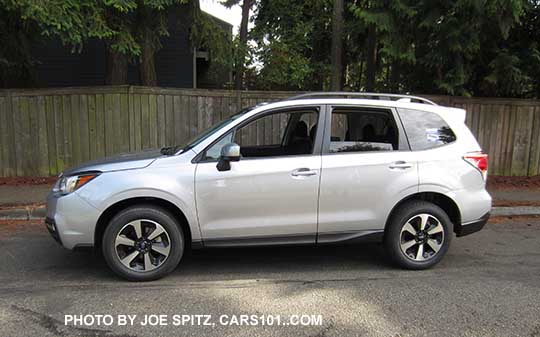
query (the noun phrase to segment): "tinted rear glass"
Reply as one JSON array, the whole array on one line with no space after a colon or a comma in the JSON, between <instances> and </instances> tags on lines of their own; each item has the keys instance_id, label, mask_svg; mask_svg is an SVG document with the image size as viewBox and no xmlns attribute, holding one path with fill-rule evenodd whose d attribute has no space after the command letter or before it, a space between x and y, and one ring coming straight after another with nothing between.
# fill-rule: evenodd
<instances>
[{"instance_id":1,"label":"tinted rear glass","mask_svg":"<svg viewBox=\"0 0 540 337\"><path fill-rule=\"evenodd\" d=\"M444 120L436 114L431 112L407 109L399 109L398 111L406 133L408 140L413 151L424 150L454 142L456 138L454 133Z\"/></svg>"}]
</instances>

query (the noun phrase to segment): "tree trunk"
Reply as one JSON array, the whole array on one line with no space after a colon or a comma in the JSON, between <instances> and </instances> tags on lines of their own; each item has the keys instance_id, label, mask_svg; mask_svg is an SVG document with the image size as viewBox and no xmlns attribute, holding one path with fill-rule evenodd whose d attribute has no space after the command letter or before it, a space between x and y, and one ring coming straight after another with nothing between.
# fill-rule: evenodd
<instances>
[{"instance_id":1,"label":"tree trunk","mask_svg":"<svg viewBox=\"0 0 540 337\"><path fill-rule=\"evenodd\" d=\"M342 58L343 51L343 9L344 7L343 0L334 0L333 17L332 38L331 55L331 70L332 68L330 88L333 91L342 91L343 56Z\"/></svg>"},{"instance_id":2,"label":"tree trunk","mask_svg":"<svg viewBox=\"0 0 540 337\"><path fill-rule=\"evenodd\" d=\"M360 63L359 71L358 74L359 72L357 87L358 89L356 90L361 91L362 89L362 81L364 65L364 61L362 57Z\"/></svg>"},{"instance_id":3,"label":"tree trunk","mask_svg":"<svg viewBox=\"0 0 540 337\"><path fill-rule=\"evenodd\" d=\"M126 55L115 51L110 48L110 46L107 46L107 71L105 81L107 85L120 85L127 84L127 71L128 63Z\"/></svg>"},{"instance_id":4,"label":"tree trunk","mask_svg":"<svg viewBox=\"0 0 540 337\"><path fill-rule=\"evenodd\" d=\"M241 90L243 86L244 65L245 57L245 53L247 48L248 30L249 14L252 4L252 0L244 0L242 6L242 16L240 28L239 33L239 53L235 71L235 90Z\"/></svg>"},{"instance_id":5,"label":"tree trunk","mask_svg":"<svg viewBox=\"0 0 540 337\"><path fill-rule=\"evenodd\" d=\"M391 66L390 75L390 82L389 84L390 92L395 93L399 93L400 73L400 65L398 61L394 61Z\"/></svg>"},{"instance_id":6,"label":"tree trunk","mask_svg":"<svg viewBox=\"0 0 540 337\"><path fill-rule=\"evenodd\" d=\"M366 91L373 91L375 88L376 64L377 54L377 48L376 27L373 23L368 26L368 33L366 51L367 49L366 66Z\"/></svg>"},{"instance_id":7,"label":"tree trunk","mask_svg":"<svg viewBox=\"0 0 540 337\"><path fill-rule=\"evenodd\" d=\"M141 45L141 59L139 67L140 78L142 86L157 86L157 78L155 66L155 50L154 46L152 42L152 33L146 28L142 38Z\"/></svg>"}]
</instances>

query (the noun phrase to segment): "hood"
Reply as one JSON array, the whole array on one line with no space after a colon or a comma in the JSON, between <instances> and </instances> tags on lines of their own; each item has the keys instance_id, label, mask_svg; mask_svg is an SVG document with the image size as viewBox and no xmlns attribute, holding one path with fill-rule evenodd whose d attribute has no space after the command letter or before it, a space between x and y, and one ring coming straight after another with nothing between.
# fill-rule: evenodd
<instances>
[{"instance_id":1,"label":"hood","mask_svg":"<svg viewBox=\"0 0 540 337\"><path fill-rule=\"evenodd\" d=\"M84 163L76 167L71 168L64 171L63 174L67 176L82 172L93 171L99 171L103 172L125 170L138 169L146 167L158 158L162 156L159 149L152 149L139 152L120 154Z\"/></svg>"}]
</instances>

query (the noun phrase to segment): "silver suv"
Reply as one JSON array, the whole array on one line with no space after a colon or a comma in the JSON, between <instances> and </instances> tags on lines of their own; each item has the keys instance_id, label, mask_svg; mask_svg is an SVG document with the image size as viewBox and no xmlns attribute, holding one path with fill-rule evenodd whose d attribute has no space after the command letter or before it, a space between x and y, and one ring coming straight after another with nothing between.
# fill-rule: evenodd
<instances>
[{"instance_id":1,"label":"silver suv","mask_svg":"<svg viewBox=\"0 0 540 337\"><path fill-rule=\"evenodd\" d=\"M120 276L133 281L155 280L174 270L186 250L190 248L271 245L354 243L374 240L382 241L391 260L399 266L410 269L426 269L438 263L446 253L454 233L459 237L480 230L488 220L492 197L486 192L487 157L465 124L465 110L439 106L424 98L384 94L313 93L245 109L221 122L184 145L96 161L63 172L48 198L46 224L52 236L66 248L99 247L111 269Z\"/></svg>"}]
</instances>

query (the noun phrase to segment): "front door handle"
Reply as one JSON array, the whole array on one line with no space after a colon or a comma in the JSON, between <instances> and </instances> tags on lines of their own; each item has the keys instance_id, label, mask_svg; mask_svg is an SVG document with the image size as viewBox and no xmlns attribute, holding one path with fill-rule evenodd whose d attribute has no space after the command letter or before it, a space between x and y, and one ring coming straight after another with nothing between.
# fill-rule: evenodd
<instances>
[{"instance_id":1,"label":"front door handle","mask_svg":"<svg viewBox=\"0 0 540 337\"><path fill-rule=\"evenodd\" d=\"M299 168L294 170L293 170L291 174L293 177L297 177L310 176L317 175L317 171L313 170L311 170L308 168Z\"/></svg>"},{"instance_id":2,"label":"front door handle","mask_svg":"<svg viewBox=\"0 0 540 337\"><path fill-rule=\"evenodd\" d=\"M389 166L390 169L407 169L412 167L412 164L409 163L404 161L398 161L391 163Z\"/></svg>"}]
</instances>

